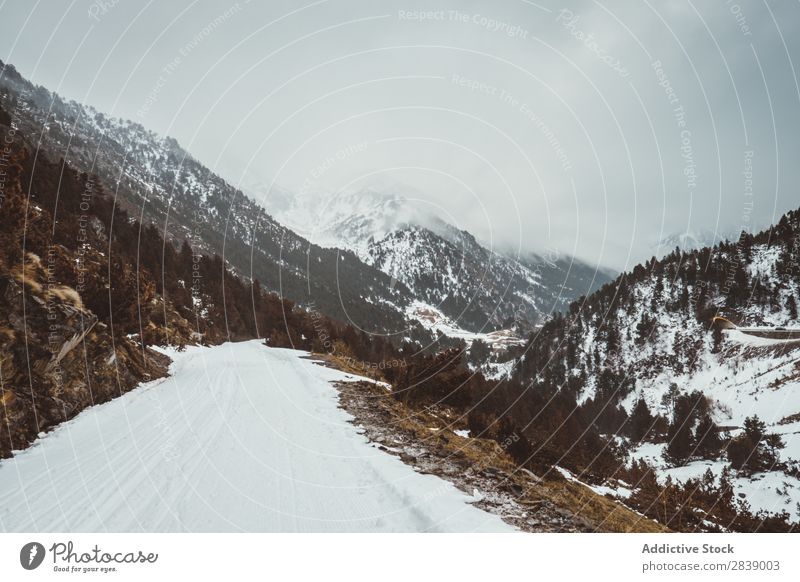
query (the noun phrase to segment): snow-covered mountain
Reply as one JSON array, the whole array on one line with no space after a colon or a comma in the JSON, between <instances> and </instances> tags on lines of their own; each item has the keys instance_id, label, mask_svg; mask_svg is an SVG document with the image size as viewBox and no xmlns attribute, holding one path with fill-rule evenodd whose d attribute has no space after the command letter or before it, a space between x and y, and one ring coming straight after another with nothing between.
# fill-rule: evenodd
<instances>
[{"instance_id":1,"label":"snow-covered mountain","mask_svg":"<svg viewBox=\"0 0 800 582\"><path fill-rule=\"evenodd\" d=\"M522 258L499 252L478 241L473 235L447 222L424 195L405 185L384 180L380 183L339 192L301 192L295 195L277 187L259 191L256 185L250 191L279 222L321 246L351 250L365 263L375 267L409 289L417 302L422 302L443 313L460 327L473 332L511 328L530 329L579 296L591 292L610 279L605 271L593 268L577 260L549 262L532 253Z\"/></svg>"},{"instance_id":2,"label":"snow-covered mountain","mask_svg":"<svg viewBox=\"0 0 800 582\"><path fill-rule=\"evenodd\" d=\"M380 240L393 231L409 224L432 226L443 222L414 189L388 180L376 180L365 186L337 192L304 190L296 193L278 186L255 183L244 189L261 202L270 214L282 224L320 246L354 250L362 258L366 257L370 242Z\"/></svg>"},{"instance_id":3,"label":"snow-covered mountain","mask_svg":"<svg viewBox=\"0 0 800 582\"><path fill-rule=\"evenodd\" d=\"M786 510L793 521L800 521L800 480L796 471L800 455L800 342L790 336L786 340L755 337L736 329L723 330L712 322L717 313L742 326L796 327L800 289L796 266L799 261L800 211L787 213L775 227L755 235L745 235L738 241L690 252L673 252L662 259L649 261L600 289L581 304L573 304L566 316L554 319L532 337L513 374L520 380L531 379L543 391L559 390L575 401L600 429L622 443L632 459L648 458L663 478L701 478L709 468L720 479L723 469L734 467L734 487L751 501L751 509L776 514ZM748 418L757 417L765 424L762 438L771 433L782 436L783 449L760 451L764 444L745 431ZM764 453L769 470L748 466L746 460ZM736 455L745 447L745 467Z\"/></svg>"}]
</instances>

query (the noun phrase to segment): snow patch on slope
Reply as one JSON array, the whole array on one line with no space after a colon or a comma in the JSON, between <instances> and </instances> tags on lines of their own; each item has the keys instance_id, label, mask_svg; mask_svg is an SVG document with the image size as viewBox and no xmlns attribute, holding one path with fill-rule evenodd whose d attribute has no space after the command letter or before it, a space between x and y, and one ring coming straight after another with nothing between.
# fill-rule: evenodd
<instances>
[{"instance_id":1,"label":"snow patch on slope","mask_svg":"<svg viewBox=\"0 0 800 582\"><path fill-rule=\"evenodd\" d=\"M487 344L495 351L501 351L511 346L522 345L525 340L521 339L511 330L501 330L485 333L477 333L464 330L460 327L437 308L420 301L414 301L408 307L406 313L408 317L419 321L424 328L437 334L442 334L449 337L463 340L471 345L475 341L480 340Z\"/></svg>"},{"instance_id":2,"label":"snow patch on slope","mask_svg":"<svg viewBox=\"0 0 800 582\"><path fill-rule=\"evenodd\" d=\"M800 521L800 479L777 471L756 474L751 477L732 476L731 481L737 499L746 500L753 512L763 511L770 514L775 514L787 511L793 521ZM728 463L724 461L697 460L680 467L671 467L664 461L663 454L666 444L645 443L633 449L631 459L639 460L643 459L655 469L658 480L663 484L669 477L674 481L683 483L690 479L701 479L709 469L717 482ZM785 460L791 458L784 449L780 455ZM797 449L797 441L792 448Z\"/></svg>"}]
</instances>

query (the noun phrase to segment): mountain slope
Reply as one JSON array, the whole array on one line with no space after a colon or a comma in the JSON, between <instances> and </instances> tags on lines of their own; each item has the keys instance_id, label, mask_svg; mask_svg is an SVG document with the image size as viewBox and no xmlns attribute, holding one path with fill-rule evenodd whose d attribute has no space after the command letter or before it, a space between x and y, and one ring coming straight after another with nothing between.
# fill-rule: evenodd
<instances>
[{"instance_id":1,"label":"mountain slope","mask_svg":"<svg viewBox=\"0 0 800 582\"><path fill-rule=\"evenodd\" d=\"M599 431L614 441L623 462L646 459L662 481L668 475L680 480L699 479L698 489L707 470L712 468L713 479L753 502L748 508L800 521L800 481L798 477L800 414L800 342L751 337L739 330L723 330L712 322L717 313L746 326L796 326L800 281L796 265L800 264L800 210L786 214L773 229L754 235L743 233L738 241L686 253L673 252L662 260L652 259L599 290L582 302L575 302L565 316L554 318L530 339L513 372L514 380L528 382L532 390L565 398ZM591 464L583 469L590 474L599 469Z\"/></svg>"},{"instance_id":2,"label":"mountain slope","mask_svg":"<svg viewBox=\"0 0 800 582\"><path fill-rule=\"evenodd\" d=\"M717 313L747 325L791 325L796 322L800 283L794 266L800 258L795 242L800 234L797 211L785 215L774 229L755 235L745 235L736 243L721 243L715 247L681 254L673 253L661 260L654 259L624 275L581 303L573 304L568 314L531 341L530 354L524 357L519 374L533 374L536 361L545 356L563 356L564 367L548 381L567 381L570 377L582 379L581 399L597 395L598 372L608 368L623 374L631 383L617 386L628 410L640 394L653 407L661 407L661 399L673 383L688 391L696 389L706 392L718 403L714 413L720 422L740 424L748 413L767 414L771 423L800 412L800 400L790 399L780 406L760 406L752 396L769 397L768 391L794 390L797 375L790 363L800 355L793 343L762 346L715 333L711 323ZM552 344L552 334L561 341Z\"/></svg>"},{"instance_id":3,"label":"mountain slope","mask_svg":"<svg viewBox=\"0 0 800 582\"><path fill-rule=\"evenodd\" d=\"M108 117L92 108L64 100L42 87L34 87L10 65L0 63L0 104L21 132L29 137L31 150L44 150L54 159L63 158L78 171L96 175L114 192L116 203L132 215L155 225L170 238L180 241L187 239L198 252L219 254L242 275L259 279L268 289L304 306L311 306L342 321L349 321L366 330L401 333L407 329L404 312L412 297L403 284L392 284L389 276L363 263L352 253L320 248L274 221L259 205L194 159L172 138L162 139L137 123Z\"/></svg>"},{"instance_id":4,"label":"mountain slope","mask_svg":"<svg viewBox=\"0 0 800 582\"><path fill-rule=\"evenodd\" d=\"M389 532L457 531L462 532L513 531L500 518L469 506L471 498L440 478L415 472L397 458L374 448L349 421L352 417L338 407L336 392L330 382L354 377L313 364L300 352L268 348L257 341L169 353L175 360L169 378L142 386L104 406L93 408L39 441L37 446L0 465L0 491L5 491L0 509L0 523L5 531L220 532L322 532L326 531Z\"/></svg>"}]
</instances>

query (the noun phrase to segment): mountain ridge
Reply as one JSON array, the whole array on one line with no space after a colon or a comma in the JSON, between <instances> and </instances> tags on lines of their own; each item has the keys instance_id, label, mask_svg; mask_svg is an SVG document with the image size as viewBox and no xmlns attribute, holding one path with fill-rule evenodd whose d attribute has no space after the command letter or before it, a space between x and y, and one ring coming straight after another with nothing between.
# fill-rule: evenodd
<instances>
[{"instance_id":1,"label":"mountain ridge","mask_svg":"<svg viewBox=\"0 0 800 582\"><path fill-rule=\"evenodd\" d=\"M575 259L558 258L550 262L535 252L519 257L489 249L471 233L447 222L415 188L398 183L371 185L335 192L304 192L294 195L284 189L270 189L267 193L256 194L278 221L302 233L319 245L351 250L363 261L402 283L420 300L443 312L467 330L477 332L504 328L532 329L580 295L587 294L610 279L604 270L586 265Z\"/></svg>"}]
</instances>

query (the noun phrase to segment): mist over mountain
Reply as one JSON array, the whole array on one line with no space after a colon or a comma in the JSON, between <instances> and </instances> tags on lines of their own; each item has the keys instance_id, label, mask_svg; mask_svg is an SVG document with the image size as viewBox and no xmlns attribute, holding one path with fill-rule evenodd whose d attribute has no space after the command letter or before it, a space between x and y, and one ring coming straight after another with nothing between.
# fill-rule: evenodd
<instances>
[{"instance_id":1,"label":"mist over mountain","mask_svg":"<svg viewBox=\"0 0 800 582\"><path fill-rule=\"evenodd\" d=\"M721 242L734 240L738 239L740 232L732 231L719 232L712 229L696 229L677 232L664 236L655 244L651 248L654 256L661 258L673 252L677 249L686 252L698 250L707 247L712 247Z\"/></svg>"},{"instance_id":2,"label":"mist over mountain","mask_svg":"<svg viewBox=\"0 0 800 582\"><path fill-rule=\"evenodd\" d=\"M500 327L518 327L524 330L541 323L578 297L592 292L610 279L608 271L590 266L576 259L528 252L523 255L492 248L447 220L446 210L432 205L424 195L406 184L384 178L374 179L347 190L335 192L304 191L294 194L285 189L255 185L249 190L280 223L321 246L351 250L363 261L405 285L416 298L437 308L468 330L496 329Z\"/></svg>"}]
</instances>

